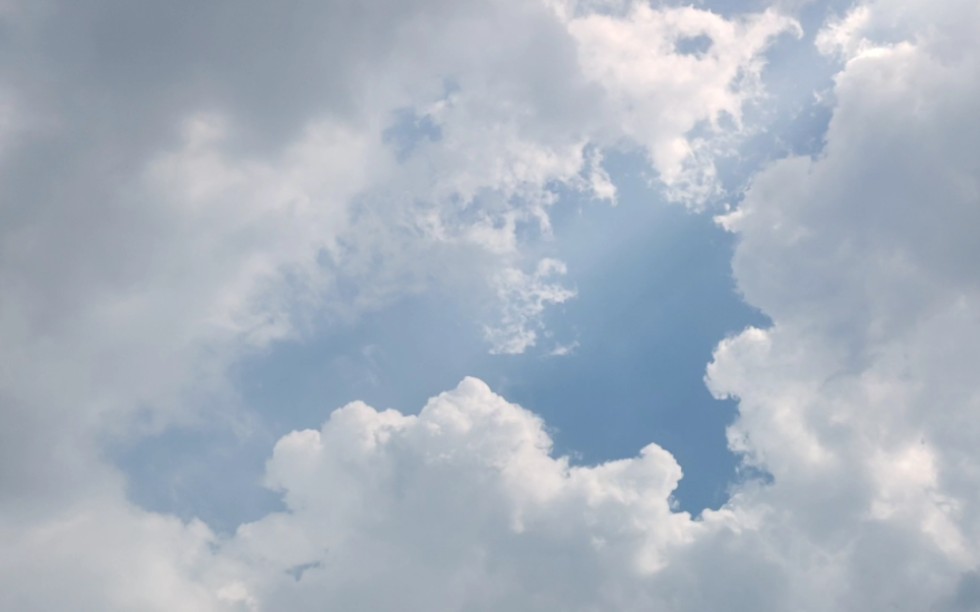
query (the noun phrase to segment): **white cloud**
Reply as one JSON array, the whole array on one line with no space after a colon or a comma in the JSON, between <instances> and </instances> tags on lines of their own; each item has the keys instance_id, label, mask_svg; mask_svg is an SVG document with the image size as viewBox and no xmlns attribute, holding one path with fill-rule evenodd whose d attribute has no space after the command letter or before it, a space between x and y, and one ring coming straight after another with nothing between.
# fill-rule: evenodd
<instances>
[{"instance_id":1,"label":"white cloud","mask_svg":"<svg viewBox=\"0 0 980 612\"><path fill-rule=\"evenodd\" d=\"M691 130L738 131L742 107L756 96L763 52L773 37L796 26L772 12L731 20L697 9L652 8L644 3L398 3L364 6L352 21L345 3L209 5L187 22L165 4L49 3L28 12L7 1L0 81L6 104L0 128L0 285L0 403L1 604L9 609L174 610L351 608L392 609L838 610L967 608L975 603L980 510L976 375L978 178L978 9L974 2L867 2L824 31L819 44L844 59L825 150L818 157L785 159L758 175L740 208L721 221L740 236L734 267L740 290L775 321L770 330L748 330L720 344L707 377L713 392L741 400L731 445L775 482L742 484L726 507L694 521L669 505L681 469L666 451L651 444L636 458L583 468L554 457L541 421L470 378L413 416L351 404L319 429L283 437L268 465L269 484L282 491L288 508L219 539L204 526L149 513L124 501L124 482L101 457L103 440L234 402L222 384L224 368L242 355L301 330L316 316L351 317L395 294L482 275L497 280L504 317L489 335L498 352L519 352L532 344L544 308L572 297L551 278L564 270L550 259L528 274L520 231L532 227L546 237L553 184L589 185L599 198L614 196L597 157L605 147L640 147L676 198L698 201L711 191L713 140L698 141ZM394 112L406 108L433 121L440 137L418 143L402 162L381 137ZM703 54L678 53L677 40L702 34L713 42Z\"/></svg>"},{"instance_id":2,"label":"white cloud","mask_svg":"<svg viewBox=\"0 0 980 612\"><path fill-rule=\"evenodd\" d=\"M301 333L323 317L343 319L434 282L457 283L525 267L515 235L526 224L546 230L552 183L578 183L587 166L584 151L604 128L595 124L605 103L602 86L582 76L578 45L557 13L537 3L398 2L377 4L323 3L167 3L3 2L2 6L0 146L0 364L0 527L4 532L4 607L51 609L211 609L246 589L232 581L212 581L181 555L201 550L200 564L214 565L206 553L209 537L200 527L145 513L123 501L124 482L105 465L103 443L203 417L243 424L224 377L226 366L280 338ZM400 163L382 138L394 112L405 107L432 116L442 135ZM534 329L541 306L568 292L555 285L530 286L502 309L522 329ZM660 97L650 111L691 101ZM610 191L593 171L600 197Z\"/></svg>"},{"instance_id":3,"label":"white cloud","mask_svg":"<svg viewBox=\"0 0 980 612\"><path fill-rule=\"evenodd\" d=\"M320 431L295 432L280 440L268 465L268 484L283 491L288 510L242 527L222 552L240 561L262 609L307 609L311 607L393 609L541 610L637 609L629 594L662 565L667 551L685 540L691 527L688 515L671 513L668 499L682 473L669 453L652 444L639 457L592 467L572 467L566 458L551 457L551 442L538 417L494 395L481 381L467 378L454 390L432 399L416 418L355 403L335 412ZM297 579L286 571L303 565L309 568Z\"/></svg>"},{"instance_id":4,"label":"white cloud","mask_svg":"<svg viewBox=\"0 0 980 612\"><path fill-rule=\"evenodd\" d=\"M591 35L588 12L567 19L544 5L505 2L488 4L421 2L371 6L353 19L339 3L288 5L271 12L261 3L210 5L187 18L181 6L82 4L53 2L8 4L0 89L12 104L2 166L2 280L6 298L0 309L5 364L3 392L25 421L67 419L64 431L124 427L135 411L144 422L164 424L177 412L192 413L189 388L219 386L223 367L243 352L293 333L317 316L347 317L434 282L458 283L526 267L517 235L531 225L547 236L552 184L581 185L583 172L601 198L612 194L593 158L601 147L625 138L601 120L621 105L624 84L595 71L618 41ZM643 134L642 147L678 141L695 123L733 109L744 96L732 67L757 65L764 35L752 34L745 51L690 64L692 88L631 102L645 116L673 115L683 109L685 118L667 131ZM394 110L406 108L431 116L442 134L438 141L421 143L402 165L381 138ZM723 20L698 11L640 10L604 24L627 32L634 20L668 37L690 19L724 30ZM636 60L650 63L671 50L657 48ZM504 312L529 312L521 303L502 306Z\"/></svg>"},{"instance_id":5,"label":"white cloud","mask_svg":"<svg viewBox=\"0 0 980 612\"><path fill-rule=\"evenodd\" d=\"M505 306L499 325L485 328L485 335L491 346L491 352L506 354L519 354L537 343L537 332L534 328L540 326L539 319L548 306L563 303L575 296L575 292L553 282L554 277L566 274L567 269L564 263L553 259L544 259L539 261L533 273L527 274L518 269L508 268L498 274L494 281L500 302Z\"/></svg>"},{"instance_id":6,"label":"white cloud","mask_svg":"<svg viewBox=\"0 0 980 612\"><path fill-rule=\"evenodd\" d=\"M140 509L127 508L123 502L111 502L68 506L59 516L45 516L48 522L42 523L36 516L25 524L5 520L1 529L5 544L0 562L3 572L0 606L9 610L173 610L204 611L215 610L218 598L213 591L193 579L206 568L210 571L214 564L209 547L212 540L205 526L199 523L184 526L174 518L152 515Z\"/></svg>"},{"instance_id":7,"label":"white cloud","mask_svg":"<svg viewBox=\"0 0 980 612\"><path fill-rule=\"evenodd\" d=\"M704 142L690 136L691 131L703 125L718 131L723 120L740 126L744 105L759 93L759 80L764 61L760 53L780 34L799 31L795 22L772 11L731 21L713 13L691 7L655 9L645 3L636 2L621 16L590 14L573 18L568 26L578 45L583 69L588 78L601 85L608 105L603 136L637 143L644 149L671 195L696 207L717 190L711 141ZM709 43L703 53L685 53L679 47L683 40L704 36Z\"/></svg>"},{"instance_id":8,"label":"white cloud","mask_svg":"<svg viewBox=\"0 0 980 612\"><path fill-rule=\"evenodd\" d=\"M740 397L740 415L729 432L733 445L746 453L747 462L771 472L775 483L750 497L749 504L764 504L794 519L774 539L795 552L781 562L801 574L820 571L817 562L838 574L823 587L833 609L942 609L978 564L978 496L972 482L979 473L976 378L970 372L980 328L972 313L978 308L977 245L971 230L980 222L975 144L980 125L973 110L980 98L976 78L980 53L976 40L977 6L972 2L933 4L872 2L857 8L818 37L827 45L834 41L847 63L835 81L836 106L821 156L783 160L758 175L739 210L721 221L740 236L733 267L745 297L775 319L770 330L750 330L720 345L708 374L715 393ZM974 24L970 37L961 26L947 27L950 14Z\"/></svg>"}]
</instances>

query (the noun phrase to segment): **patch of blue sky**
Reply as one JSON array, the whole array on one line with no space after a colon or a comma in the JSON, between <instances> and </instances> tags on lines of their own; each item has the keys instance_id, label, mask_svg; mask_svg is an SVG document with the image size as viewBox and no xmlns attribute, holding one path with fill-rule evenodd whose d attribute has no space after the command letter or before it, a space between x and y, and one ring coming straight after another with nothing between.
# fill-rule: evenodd
<instances>
[{"instance_id":1,"label":"patch of blue sky","mask_svg":"<svg viewBox=\"0 0 980 612\"><path fill-rule=\"evenodd\" d=\"M398 160L403 161L410 156L422 140L437 141L442 138L441 128L429 116L419 115L413 108L404 108L395 112L391 125L384 132L382 136L386 143L392 147Z\"/></svg>"},{"instance_id":2,"label":"patch of blue sky","mask_svg":"<svg viewBox=\"0 0 980 612\"><path fill-rule=\"evenodd\" d=\"M852 4L852 0L823 0L819 1L809 0L697 0L693 3L681 1L669 2L674 6L685 6L692 5L698 9L707 10L729 19L767 10L774 9L788 15L792 15L799 19L805 30L814 30L822 24L828 15L842 15Z\"/></svg>"},{"instance_id":3,"label":"patch of blue sky","mask_svg":"<svg viewBox=\"0 0 980 612\"><path fill-rule=\"evenodd\" d=\"M576 298L547 312L547 334L525 355L489 355L480 320L473 317L472 304L437 292L408 296L382 310L366 314L348 327L328 329L302 342L285 342L240 364L235 375L240 395L254 413L257 425L245 436L216 427L207 431L173 430L127 449L116 449L116 460L129 476L131 498L141 505L185 517L198 516L219 530L228 530L281 506L276 496L259 486L263 465L276 438L293 429L319 426L332 410L353 400L415 413L432 394L454 387L464 375L479 376L505 397L541 415L551 428L557 451L582 464L633 456L652 441L672 452L686 473L675 496L680 508L694 513L724 503L739 460L727 448L724 430L735 416L735 403L712 398L702 380L716 342L748 325L768 325L766 317L740 300L729 272L734 239L715 225L710 212L699 215L663 201L649 181L643 160L633 153L608 154L604 165L618 188L620 205L615 207L565 191L553 209L554 240L537 244L541 256L556 257L568 263L567 283L579 290ZM814 52L812 42L783 37L771 54L765 79L779 105L759 105L767 126L741 145L737 156L721 161L718 172L726 188L726 202L735 204L753 172L772 159L794 154L816 154L820 149L830 112L816 93L828 87L833 63ZM408 156L422 139L439 140L438 127L407 111L396 116L385 137L400 156ZM575 346L569 355L549 356L553 348Z\"/></svg>"},{"instance_id":4,"label":"patch of blue sky","mask_svg":"<svg viewBox=\"0 0 980 612\"><path fill-rule=\"evenodd\" d=\"M704 35L699 35L690 37L682 38L676 42L675 46L678 53L686 55L690 55L699 56L705 54L711 47L713 42L710 36Z\"/></svg>"},{"instance_id":5,"label":"patch of blue sky","mask_svg":"<svg viewBox=\"0 0 980 612\"><path fill-rule=\"evenodd\" d=\"M717 227L708 215L696 215L659 200L642 175L642 160L621 154L607 164L620 192L621 206L613 207L566 193L554 211L554 241L544 247L569 264L568 282L577 288L580 296L548 313L547 334L526 355L489 355L480 324L460 302L434 293L408 297L347 327L300 342L284 343L240 365L236 378L240 393L262 424L250 438L172 431L121 454L120 461L131 474L131 494L142 506L198 517L223 530L278 507L274 497L259 487L262 465L275 438L293 429L318 426L332 410L357 398L377 407L416 412L430 395L453 387L465 375L479 376L505 397L541 415L551 427L558 453L571 455L576 462L591 463L631 456L652 441L674 453L686 473L676 497L681 508L695 512L724 503L737 461L727 449L724 430L735 414L733 402L713 400L703 384L704 369L718 340L751 324L765 324L765 318L742 303L733 290L729 265L733 239ZM550 356L553 347L575 345L569 355Z\"/></svg>"},{"instance_id":6,"label":"patch of blue sky","mask_svg":"<svg viewBox=\"0 0 980 612\"><path fill-rule=\"evenodd\" d=\"M609 157L606 166L618 187L621 205L616 208L584 202L558 209L554 222L560 258L568 263L570 277L580 294L553 314L550 323L559 344L572 338L577 347L570 356L546 359L532 355L517 357L498 387L509 398L541 414L554 429L558 449L588 463L634 455L645 443L656 442L674 453L686 474L675 496L681 508L695 512L724 503L737 459L727 450L724 429L734 416L734 403L712 399L703 382L704 369L718 340L749 325L767 325L767 319L743 303L735 291L729 270L734 237L720 230L708 215L691 214L679 206L663 203L647 185L642 162L634 156L620 155Z\"/></svg>"},{"instance_id":7,"label":"patch of blue sky","mask_svg":"<svg viewBox=\"0 0 980 612\"><path fill-rule=\"evenodd\" d=\"M267 427L248 428L244 431L224 423L209 423L202 426L173 428L125 445L109 446L108 452L127 476L127 494L132 501L147 509L175 515L184 520L200 518L219 533L231 533L241 523L256 519L282 507L280 495L261 486L261 478L265 464L278 437Z\"/></svg>"}]
</instances>

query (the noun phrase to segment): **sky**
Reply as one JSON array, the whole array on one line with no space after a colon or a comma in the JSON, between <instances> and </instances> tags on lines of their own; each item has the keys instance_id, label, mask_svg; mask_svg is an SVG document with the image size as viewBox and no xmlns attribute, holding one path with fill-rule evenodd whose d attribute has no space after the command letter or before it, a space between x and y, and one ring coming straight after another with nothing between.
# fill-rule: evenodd
<instances>
[{"instance_id":1,"label":"sky","mask_svg":"<svg viewBox=\"0 0 980 612\"><path fill-rule=\"evenodd\" d=\"M159 611L391 610L980 611L980 275L980 154L980 5L968 0L715 0L687 3L605 0L232 1L0 0L0 610Z\"/></svg>"}]
</instances>

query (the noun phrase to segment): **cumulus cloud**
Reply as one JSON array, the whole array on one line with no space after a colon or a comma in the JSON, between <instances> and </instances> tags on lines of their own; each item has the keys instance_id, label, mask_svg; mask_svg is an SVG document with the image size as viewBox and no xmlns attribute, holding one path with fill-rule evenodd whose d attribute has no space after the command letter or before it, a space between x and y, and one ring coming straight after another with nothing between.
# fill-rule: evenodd
<instances>
[{"instance_id":1,"label":"cumulus cloud","mask_svg":"<svg viewBox=\"0 0 980 612\"><path fill-rule=\"evenodd\" d=\"M716 393L740 397L740 415L729 437L748 463L772 473L775 482L755 499L794 517L793 530L804 549L824 556L840 577L827 583L824 596L837 597L835 609L942 609L977 564L977 494L972 482L978 473L977 385L971 369L978 328L973 312L977 309L976 242L969 231L979 220L976 156L969 152L980 125L971 109L980 97L974 75L980 55L974 36L951 17L976 23L977 7L971 3L926 4L873 2L855 8L817 37L828 52L840 53L845 66L836 78L834 115L820 156L782 160L758 175L740 208L720 221L740 236L733 269L746 298L774 317L771 330L749 330L719 346L707 380Z\"/></svg>"},{"instance_id":2,"label":"cumulus cloud","mask_svg":"<svg viewBox=\"0 0 980 612\"><path fill-rule=\"evenodd\" d=\"M494 395L483 382L470 378L451 391L433 398L417 416L376 410L358 402L336 411L320 430L294 432L279 441L267 467L267 484L282 491L288 510L242 526L222 551L242 563L255 590L250 594L266 609L306 609L310 606L498 610L634 608L628 592L663 565L668 550L684 540L690 517L670 511L669 497L682 472L669 453L652 444L639 457L591 467L570 466L568 459L551 457L551 441L538 417Z\"/></svg>"},{"instance_id":3,"label":"cumulus cloud","mask_svg":"<svg viewBox=\"0 0 980 612\"><path fill-rule=\"evenodd\" d=\"M496 278L505 269L527 269L517 236L537 232L546 238L553 184L592 184L601 198L611 194L586 152L626 137L605 138L604 109L619 99L618 81L592 68L607 50L600 35L586 35L590 12L568 14L547 3L397 3L366 6L345 2L288 4L273 10L260 3L217 3L204 8L188 3L51 2L6 2L0 85L2 105L2 278L3 392L13 431L75 432L162 426L176 418L186 419L202 406L230 401L220 386L223 369L240 355L315 326L318 319L351 317L394 296L440 282L472 289L472 277ZM717 57L685 66L704 87L649 100L651 117L706 99L671 130L643 137L642 147L680 138L697 122L731 110L740 91L732 66L756 64L763 45L758 35L717 74ZM430 120L439 137L419 142L402 161L384 137L393 117L406 109ZM667 32L673 22L703 19L720 28L718 18L667 8L635 14ZM19 433L3 444L15 457L33 454ZM629 28L633 13L603 19L607 27ZM528 311L523 304L500 304L502 312ZM513 295L485 285L484 296Z\"/></svg>"},{"instance_id":4,"label":"cumulus cloud","mask_svg":"<svg viewBox=\"0 0 980 612\"><path fill-rule=\"evenodd\" d=\"M55 510L19 515L6 505L0 529L5 545L0 560L1 578L0 607L6 610L149 610L153 611L182 610L201 612L222 609L222 600L228 600L227 585L208 586L203 580L204 575L219 571L220 562L211 554L215 541L207 527L198 521L183 525L177 518L148 513L115 496L90 491L85 500L69 504Z\"/></svg>"},{"instance_id":5,"label":"cumulus cloud","mask_svg":"<svg viewBox=\"0 0 980 612\"><path fill-rule=\"evenodd\" d=\"M521 235L547 236L555 185L566 184L609 198L612 192L596 162L598 151L630 137L607 133L622 88L598 69L610 40L584 35L591 10L567 11L549 2L290 2L272 7L262 2L77 2L8 0L0 4L0 287L0 403L0 521L5 533L20 534L9 551L47 551L4 584L9 605L63 608L61 596L80 609L192 609L210 606L211 598L160 601L117 595L115 568L147 566L147 576L184 576L177 540L196 551L206 538L197 527L147 515L123 502L123 481L104 462L103 443L205 418L244 428L224 372L235 360L329 321L342 321L434 283L471 290L475 281L535 267L523 253ZM671 130L646 135L637 145L656 148L660 138L678 140L697 123L754 94L734 81L733 65L756 65L765 41L755 36L718 77L718 57L686 66L705 87L650 99L647 112L655 116L707 98ZM518 300L497 307L519 331L536 328L543 305L565 299L567 289L531 285L527 291L501 291L485 283L482 295ZM384 136L404 113L426 120L433 134L399 150ZM698 19L700 13L662 9L611 16L608 26L628 29L638 14L645 22ZM72 557L89 560L86 581L59 581L47 600L32 597ZM134 542L133 549L94 554L89 535L101 534L106 542ZM39 535L60 529L85 531L59 536L60 549Z\"/></svg>"},{"instance_id":6,"label":"cumulus cloud","mask_svg":"<svg viewBox=\"0 0 980 612\"><path fill-rule=\"evenodd\" d=\"M485 323L493 350L517 354L534 344L545 307L570 299L561 262L527 254L526 240L548 240L557 184L612 200L616 191L601 166L602 151L616 147L643 151L668 195L698 209L717 188L712 160L728 136L740 133L744 106L758 97L766 47L797 24L773 12L727 18L696 8L653 7L641 2L559 2L236 3L10 2L0 4L4 33L0 66L0 419L0 605L8 609L147 610L385 609L648 610L760 609L767 610L968 609L976 604L980 504L975 349L980 341L976 227L980 226L977 7L974 2L864 2L826 26L816 43L841 63L824 151L776 162L756 176L742 203L719 221L739 237L733 268L740 291L774 320L772 328L747 330L719 344L706 379L714 394L739 398L739 415L728 438L747 466L772 477L739 484L724 507L695 518L671 509L681 467L656 444L630 459L582 467L554 455L542 421L471 378L429 402L417 416L354 403L333 413L321 429L291 433L278 442L267 467L267 484L281 493L286 507L220 538L202 524L147 512L124 499L125 481L103 458L103 442L233 408L223 372L234 360L331 319L342 320L433 283L471 287L480 276L503 318ZM430 126L400 148L384 136L403 115Z\"/></svg>"},{"instance_id":7,"label":"cumulus cloud","mask_svg":"<svg viewBox=\"0 0 980 612\"><path fill-rule=\"evenodd\" d=\"M604 132L640 143L672 196L697 206L717 190L711 139L692 138L690 132L701 125L717 131L724 120L740 125L744 104L759 92L759 80L764 62L761 53L779 33L799 32L797 23L773 11L734 20L727 20L711 12L693 8L655 9L644 3L632 3L625 15L590 14L572 19L570 29L580 46L585 74L602 84L611 106L610 125ZM688 52L683 42L699 38L705 43L695 52ZM687 100L688 104L674 105L667 100Z\"/></svg>"}]
</instances>

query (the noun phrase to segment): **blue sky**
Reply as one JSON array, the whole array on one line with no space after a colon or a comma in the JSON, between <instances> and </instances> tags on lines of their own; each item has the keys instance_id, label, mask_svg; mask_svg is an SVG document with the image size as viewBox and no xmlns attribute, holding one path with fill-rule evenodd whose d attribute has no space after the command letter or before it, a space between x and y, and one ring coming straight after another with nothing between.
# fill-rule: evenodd
<instances>
[{"instance_id":1,"label":"blue sky","mask_svg":"<svg viewBox=\"0 0 980 612\"><path fill-rule=\"evenodd\" d=\"M0 0L0 539L0 610L257 612L281 610L956 611L980 609L980 390L977 385L980 135L980 7L971 0L712 0L690 4L639 0L483 0L146 2Z\"/></svg>"},{"instance_id":2,"label":"blue sky","mask_svg":"<svg viewBox=\"0 0 980 612\"><path fill-rule=\"evenodd\" d=\"M679 507L696 513L726 502L728 486L736 479L737 459L727 448L724 431L735 415L735 402L712 398L702 379L716 342L750 325L764 326L768 319L739 298L729 271L733 237L715 224L710 215L694 214L663 200L645 178L642 159L620 155L607 164L619 190L619 205L593 201L568 192L555 206L553 239L538 247L565 261L578 296L548 315L545 322L550 334L545 345L521 355L490 355L479 324L449 295L410 296L338 330L327 331L300 341L286 342L241 363L235 378L240 394L262 424L251 441L228 435L218 457L213 438L190 431L170 432L128 451L123 460L135 494L158 509L208 517L210 523L233 526L279 504L259 483L269 441L315 420L327 411L355 400L408 412L418 411L435 389L449 388L465 376L477 376L515 402L541 415L551 428L558 452L586 464L628 457L652 440L670 450L684 466L685 476L676 494ZM216 490L213 478L232 469L242 476ZM174 446L181 446L185 462L170 462ZM567 355L552 355L552 345L572 347ZM160 480L175 483L173 488L159 488Z\"/></svg>"}]
</instances>

